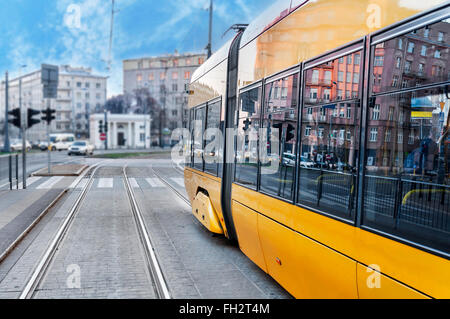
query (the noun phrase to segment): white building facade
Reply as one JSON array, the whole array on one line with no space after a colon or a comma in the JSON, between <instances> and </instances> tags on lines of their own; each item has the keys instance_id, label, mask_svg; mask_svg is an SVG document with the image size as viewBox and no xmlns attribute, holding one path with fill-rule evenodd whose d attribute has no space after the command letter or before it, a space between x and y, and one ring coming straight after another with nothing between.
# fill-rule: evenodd
<instances>
[{"instance_id":1,"label":"white building facade","mask_svg":"<svg viewBox=\"0 0 450 319\"><path fill-rule=\"evenodd\" d=\"M150 148L151 119L150 115L124 114L115 114L107 113L107 120L108 126L107 139L108 149L139 149ZM90 142L94 145L96 149L105 149L105 142L100 140L100 125L104 125L105 121L105 115L101 113L90 115Z\"/></svg>"},{"instance_id":2,"label":"white building facade","mask_svg":"<svg viewBox=\"0 0 450 319\"><path fill-rule=\"evenodd\" d=\"M92 74L92 69L80 67L75 68L68 65L63 65L59 67L59 82L57 94L57 98L49 100L51 108L56 110L56 120L52 122L50 129L51 133L74 133L78 137L89 137L89 115L97 109L101 109L106 102L107 90L107 77ZM47 102L43 97L43 87L41 83L41 69L37 71L21 76L22 82L22 105L25 110L29 108L41 111L47 108ZM9 110L19 108L19 78L9 80ZM41 122L27 131L27 139L31 141L39 141L46 140L46 128L47 124ZM5 114L5 84L0 85L0 120L4 120ZM10 125L11 138L16 136L19 132ZM41 116L35 116L36 120Z\"/></svg>"}]
</instances>

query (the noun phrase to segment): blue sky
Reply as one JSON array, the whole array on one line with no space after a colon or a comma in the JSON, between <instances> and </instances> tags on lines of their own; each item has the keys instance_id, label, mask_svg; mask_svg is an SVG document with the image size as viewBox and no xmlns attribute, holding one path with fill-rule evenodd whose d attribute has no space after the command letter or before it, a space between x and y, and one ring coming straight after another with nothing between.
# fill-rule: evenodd
<instances>
[{"instance_id":1,"label":"blue sky","mask_svg":"<svg viewBox=\"0 0 450 319\"><path fill-rule=\"evenodd\" d=\"M13 77L17 75L20 65L27 64L26 73L39 69L41 63L66 64L77 66L90 66L98 73L110 76L109 87L109 95L121 93L122 89L122 60L143 56L151 56L168 53L173 53L176 49L180 52L201 52L207 44L208 30L208 12L209 0L166 0L162 1L150 0L116 0L115 32L112 56L112 71L108 73L104 60L108 59L109 34L111 10L111 0L0 0L1 5L0 16L0 78L7 69ZM213 49L217 49L229 39L232 33L222 39L223 32L234 23L248 23L259 14L273 1L267 0L215 0Z\"/></svg>"}]
</instances>

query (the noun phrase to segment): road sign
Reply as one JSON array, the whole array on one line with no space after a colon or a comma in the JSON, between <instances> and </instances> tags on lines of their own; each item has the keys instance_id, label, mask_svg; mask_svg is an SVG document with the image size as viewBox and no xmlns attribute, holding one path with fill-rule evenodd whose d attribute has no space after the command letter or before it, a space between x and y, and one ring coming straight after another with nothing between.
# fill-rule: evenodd
<instances>
[{"instance_id":1,"label":"road sign","mask_svg":"<svg viewBox=\"0 0 450 319\"><path fill-rule=\"evenodd\" d=\"M106 133L101 133L100 135L100 139L101 141L105 141L106 139Z\"/></svg>"},{"instance_id":2,"label":"road sign","mask_svg":"<svg viewBox=\"0 0 450 319\"><path fill-rule=\"evenodd\" d=\"M57 91L59 74L59 70L58 66L43 64L42 63L41 70L41 82L43 85L43 92L44 98L57 98Z\"/></svg>"}]
</instances>

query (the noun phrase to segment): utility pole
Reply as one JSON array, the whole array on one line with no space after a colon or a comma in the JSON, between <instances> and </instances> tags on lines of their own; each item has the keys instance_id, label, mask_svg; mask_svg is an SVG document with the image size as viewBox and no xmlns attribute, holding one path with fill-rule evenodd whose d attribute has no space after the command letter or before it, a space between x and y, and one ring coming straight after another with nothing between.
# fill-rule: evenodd
<instances>
[{"instance_id":1,"label":"utility pole","mask_svg":"<svg viewBox=\"0 0 450 319\"><path fill-rule=\"evenodd\" d=\"M9 130L8 120L9 104L9 100L8 96L9 92L9 86L8 71L6 71L5 78L5 124L4 129L5 133L4 150L2 150L6 153L10 152Z\"/></svg>"},{"instance_id":2,"label":"utility pole","mask_svg":"<svg viewBox=\"0 0 450 319\"><path fill-rule=\"evenodd\" d=\"M207 50L208 58L210 58L212 54L212 37L213 19L213 0L210 0L209 15L209 29L208 44L206 48Z\"/></svg>"},{"instance_id":3,"label":"utility pole","mask_svg":"<svg viewBox=\"0 0 450 319\"><path fill-rule=\"evenodd\" d=\"M109 72L111 70L112 58L112 44L113 38L114 24L115 6L115 0L112 0L111 22L110 29L109 49L108 55L107 68Z\"/></svg>"},{"instance_id":4,"label":"utility pole","mask_svg":"<svg viewBox=\"0 0 450 319\"><path fill-rule=\"evenodd\" d=\"M26 189L26 151L27 153L26 146L26 120L25 111L23 107L22 106L22 75L20 75L19 80L19 108L21 112L22 116L21 117L22 123L21 127L22 139L22 169L23 189Z\"/></svg>"}]
</instances>

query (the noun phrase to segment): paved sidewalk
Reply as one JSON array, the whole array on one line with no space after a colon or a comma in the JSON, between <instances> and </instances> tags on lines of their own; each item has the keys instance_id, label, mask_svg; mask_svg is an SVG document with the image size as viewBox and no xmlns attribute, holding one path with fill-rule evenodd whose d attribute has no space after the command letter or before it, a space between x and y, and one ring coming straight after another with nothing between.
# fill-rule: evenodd
<instances>
[{"instance_id":1,"label":"paved sidewalk","mask_svg":"<svg viewBox=\"0 0 450 319\"><path fill-rule=\"evenodd\" d=\"M64 191L68 188L73 179L68 177L56 184L54 188L48 189L38 189L16 190L11 191L7 190L0 191L0 258L17 239L32 225L36 222L44 211L58 198L63 195Z\"/></svg>"}]
</instances>

